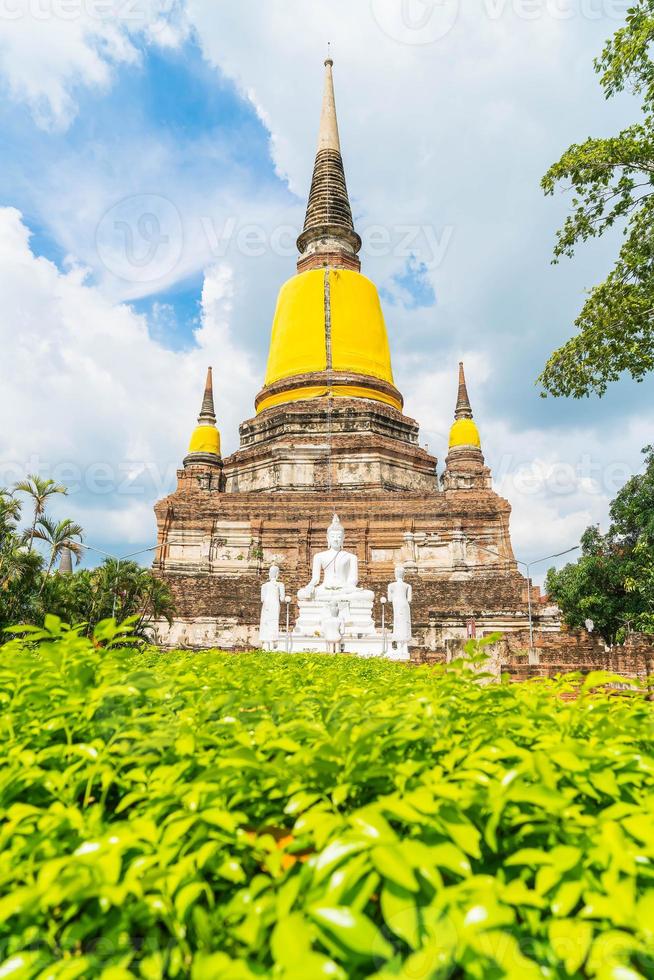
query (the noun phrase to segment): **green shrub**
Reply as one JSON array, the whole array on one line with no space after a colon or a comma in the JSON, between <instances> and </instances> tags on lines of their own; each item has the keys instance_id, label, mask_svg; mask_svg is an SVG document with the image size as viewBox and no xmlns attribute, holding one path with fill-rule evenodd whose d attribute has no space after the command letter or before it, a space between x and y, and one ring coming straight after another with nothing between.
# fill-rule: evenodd
<instances>
[{"instance_id":1,"label":"green shrub","mask_svg":"<svg viewBox=\"0 0 654 980\"><path fill-rule=\"evenodd\" d=\"M654 976L654 770L651 705L641 696L593 693L603 677L590 676L573 703L558 697L580 678L524 685L480 685L462 669L422 668L344 657L164 653L121 648L113 623L101 623L90 641L50 618L47 631L0 647L0 976L4 978L234 978L480 978L594 977L619 980Z\"/></svg>"}]
</instances>

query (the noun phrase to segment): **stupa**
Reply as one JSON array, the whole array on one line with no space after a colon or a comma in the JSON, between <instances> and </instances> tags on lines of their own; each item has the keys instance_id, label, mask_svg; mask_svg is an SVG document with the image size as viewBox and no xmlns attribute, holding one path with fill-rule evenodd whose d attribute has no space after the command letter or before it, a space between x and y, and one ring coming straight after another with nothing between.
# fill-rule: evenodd
<instances>
[{"instance_id":1,"label":"stupa","mask_svg":"<svg viewBox=\"0 0 654 980\"><path fill-rule=\"evenodd\" d=\"M297 594L310 579L314 557L325 549L325 534L336 512L347 529L348 547L357 557L359 586L379 600L399 563L413 587L413 635L418 649L436 650L467 635L472 621L477 633L526 629L528 583L517 569L509 534L510 504L494 492L470 404L463 365L459 365L459 389L444 473L438 477L436 458L420 446L418 423L403 413L404 400L394 381L387 331L377 288L360 270L361 240L355 229L347 189L335 107L332 60L328 58L317 152L304 227L298 239L297 273L281 287L273 321L266 377L254 401L256 415L240 425L240 449L223 459L214 408L212 373L209 369L200 415L174 493L157 503L158 545L155 567L173 589L178 614L171 628L161 623L159 641L170 646L245 648L257 644L261 586L273 561L280 565L287 592L293 599L291 622L298 620ZM536 629L557 628L555 622L537 617ZM378 626L381 608L376 603L371 614Z\"/></svg>"}]
</instances>

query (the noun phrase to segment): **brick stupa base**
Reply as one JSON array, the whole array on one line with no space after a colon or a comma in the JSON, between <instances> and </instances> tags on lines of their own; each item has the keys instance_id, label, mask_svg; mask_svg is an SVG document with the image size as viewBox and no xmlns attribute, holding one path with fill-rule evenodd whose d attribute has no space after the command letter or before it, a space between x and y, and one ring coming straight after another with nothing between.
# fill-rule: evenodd
<instances>
[{"instance_id":1,"label":"brick stupa base","mask_svg":"<svg viewBox=\"0 0 654 980\"><path fill-rule=\"evenodd\" d=\"M465 638L473 625L478 636L493 631L521 631L527 627L527 583L516 567L509 535L510 505L490 488L490 476L480 453L449 456L443 489L439 489L435 458L419 447L417 423L389 407L359 399L318 399L268 411L241 426L241 449L218 467L192 462L178 472L178 490L156 505L160 548L157 565L174 594L178 613L172 630L163 629L160 638L165 645L204 648L248 649L257 646L261 588L272 562L278 562L287 593L293 597L310 580L312 555L326 547L326 530L336 512L346 530L345 548L358 555L361 585L381 597L393 578L395 565L403 562L414 591L413 618L417 652L443 649L446 641ZM532 591L538 631L558 629L556 611L543 609L536 589ZM290 610L292 626L299 612L294 600ZM376 623L381 624L381 607L376 603Z\"/></svg>"}]
</instances>

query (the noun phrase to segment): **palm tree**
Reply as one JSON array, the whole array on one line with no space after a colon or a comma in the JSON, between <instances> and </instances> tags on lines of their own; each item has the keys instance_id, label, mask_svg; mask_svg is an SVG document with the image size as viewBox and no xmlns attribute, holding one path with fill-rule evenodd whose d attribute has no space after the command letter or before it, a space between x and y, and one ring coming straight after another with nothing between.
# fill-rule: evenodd
<instances>
[{"instance_id":1,"label":"palm tree","mask_svg":"<svg viewBox=\"0 0 654 980\"><path fill-rule=\"evenodd\" d=\"M13 495L13 493L5 488L0 488L0 542L9 537L15 534L17 522L19 521L21 513L21 507L20 503Z\"/></svg>"},{"instance_id":2,"label":"palm tree","mask_svg":"<svg viewBox=\"0 0 654 980\"><path fill-rule=\"evenodd\" d=\"M0 628L33 621L34 606L42 564L42 557L35 552L28 554L26 545L21 544L20 539L14 539L5 543L0 552Z\"/></svg>"},{"instance_id":3,"label":"palm tree","mask_svg":"<svg viewBox=\"0 0 654 980\"><path fill-rule=\"evenodd\" d=\"M35 474L15 484L15 491L23 492L32 498L34 510L32 526L28 536L28 552L31 552L36 535L36 528L39 518L43 517L48 498L56 494L67 494L67 489L52 479L44 479Z\"/></svg>"},{"instance_id":4,"label":"palm tree","mask_svg":"<svg viewBox=\"0 0 654 980\"><path fill-rule=\"evenodd\" d=\"M7 582L14 577L17 558L20 552L21 539L17 534L17 523L20 519L21 509L20 502L14 498L12 493L4 488L0 488L0 588L5 588Z\"/></svg>"},{"instance_id":5,"label":"palm tree","mask_svg":"<svg viewBox=\"0 0 654 980\"><path fill-rule=\"evenodd\" d=\"M150 639L151 627L154 620L164 618L171 622L175 611L173 598L168 584L154 576L152 572L133 561L126 560L121 562L113 559L106 559L103 564L93 571L93 606L87 617L90 622L96 622L100 619L111 617L121 621L130 616L139 616L134 626L134 635Z\"/></svg>"},{"instance_id":6,"label":"palm tree","mask_svg":"<svg viewBox=\"0 0 654 980\"><path fill-rule=\"evenodd\" d=\"M77 538L81 541L83 536L83 528L78 524L68 519L64 519L57 522L43 515L38 521L33 530L32 537L46 542L50 548L50 554L46 574L46 578L50 575L56 560L63 550L67 548L76 556L79 563L82 550L80 544L72 539Z\"/></svg>"}]
</instances>

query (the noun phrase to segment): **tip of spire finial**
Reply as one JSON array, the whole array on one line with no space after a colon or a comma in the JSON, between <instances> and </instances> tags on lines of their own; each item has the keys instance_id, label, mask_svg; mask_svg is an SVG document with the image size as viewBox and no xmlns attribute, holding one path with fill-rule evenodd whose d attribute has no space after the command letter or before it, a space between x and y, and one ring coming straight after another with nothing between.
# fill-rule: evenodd
<instances>
[{"instance_id":1,"label":"tip of spire finial","mask_svg":"<svg viewBox=\"0 0 654 980\"><path fill-rule=\"evenodd\" d=\"M325 67L332 67L334 63L331 53L331 43L329 40L327 43L327 56L324 63Z\"/></svg>"},{"instance_id":2,"label":"tip of spire finial","mask_svg":"<svg viewBox=\"0 0 654 980\"><path fill-rule=\"evenodd\" d=\"M340 152L340 141L339 137L331 67L333 63L330 53L325 62L326 69L318 145L318 150L325 149L331 149Z\"/></svg>"}]
</instances>

